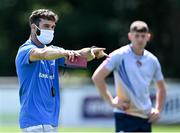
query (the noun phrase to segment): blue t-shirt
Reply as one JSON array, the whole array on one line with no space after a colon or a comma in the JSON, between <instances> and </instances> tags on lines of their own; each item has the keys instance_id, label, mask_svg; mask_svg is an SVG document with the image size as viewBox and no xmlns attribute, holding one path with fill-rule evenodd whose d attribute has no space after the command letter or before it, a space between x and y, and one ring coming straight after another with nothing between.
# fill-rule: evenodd
<instances>
[{"instance_id":1,"label":"blue t-shirt","mask_svg":"<svg viewBox=\"0 0 180 133\"><path fill-rule=\"evenodd\" d=\"M17 54L15 64L16 62L16 69L20 87L19 93L21 108L19 117L20 127L23 128L44 124L49 124L54 126L58 126L58 122L60 106L59 84L58 66L60 65L64 65L65 58L60 58L56 60L42 60L31 62L29 61L30 53L33 48L41 48L43 47L39 47L30 40L27 40L19 49Z\"/></svg>"}]
</instances>

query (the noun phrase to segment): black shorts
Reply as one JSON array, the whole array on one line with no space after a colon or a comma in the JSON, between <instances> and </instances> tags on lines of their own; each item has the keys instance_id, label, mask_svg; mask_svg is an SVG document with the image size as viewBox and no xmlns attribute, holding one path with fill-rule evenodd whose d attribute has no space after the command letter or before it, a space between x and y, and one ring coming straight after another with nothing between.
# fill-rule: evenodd
<instances>
[{"instance_id":1,"label":"black shorts","mask_svg":"<svg viewBox=\"0 0 180 133\"><path fill-rule=\"evenodd\" d=\"M114 114L115 116L115 124L116 132L122 132L120 131L125 132L151 132L151 123L148 122L148 119L144 119L142 118L129 115L121 113L116 113Z\"/></svg>"}]
</instances>

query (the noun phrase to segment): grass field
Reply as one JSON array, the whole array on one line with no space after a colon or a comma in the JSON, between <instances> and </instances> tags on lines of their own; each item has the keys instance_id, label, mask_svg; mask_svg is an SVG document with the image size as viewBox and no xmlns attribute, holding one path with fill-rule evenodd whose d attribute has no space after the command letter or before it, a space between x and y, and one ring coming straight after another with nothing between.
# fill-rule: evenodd
<instances>
[{"instance_id":1,"label":"grass field","mask_svg":"<svg viewBox=\"0 0 180 133\"><path fill-rule=\"evenodd\" d=\"M80 127L74 128L60 127L59 130L59 132L111 132L113 133L114 131L114 129L112 128L84 128ZM178 126L178 124L176 125L153 125L153 132L180 132L180 123ZM10 127L6 126L0 126L0 131L1 133L12 132L20 132L20 129L18 127L14 126L8 126Z\"/></svg>"}]
</instances>

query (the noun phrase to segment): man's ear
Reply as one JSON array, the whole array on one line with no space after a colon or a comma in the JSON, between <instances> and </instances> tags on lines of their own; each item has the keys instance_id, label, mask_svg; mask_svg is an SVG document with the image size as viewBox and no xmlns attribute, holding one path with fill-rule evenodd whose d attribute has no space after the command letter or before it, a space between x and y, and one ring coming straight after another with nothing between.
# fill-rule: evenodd
<instances>
[{"instance_id":1,"label":"man's ear","mask_svg":"<svg viewBox=\"0 0 180 133\"><path fill-rule=\"evenodd\" d=\"M130 31L128 34L128 38L131 42L132 38L132 35Z\"/></svg>"},{"instance_id":2,"label":"man's ear","mask_svg":"<svg viewBox=\"0 0 180 133\"><path fill-rule=\"evenodd\" d=\"M35 24L31 24L30 28L31 26L31 30L36 30L36 28Z\"/></svg>"},{"instance_id":3,"label":"man's ear","mask_svg":"<svg viewBox=\"0 0 180 133\"><path fill-rule=\"evenodd\" d=\"M37 32L37 28L35 24L32 24L30 25L31 29L31 33L34 34Z\"/></svg>"},{"instance_id":4,"label":"man's ear","mask_svg":"<svg viewBox=\"0 0 180 133\"><path fill-rule=\"evenodd\" d=\"M150 41L152 37L150 32L149 34L148 32L147 37L147 41Z\"/></svg>"}]
</instances>

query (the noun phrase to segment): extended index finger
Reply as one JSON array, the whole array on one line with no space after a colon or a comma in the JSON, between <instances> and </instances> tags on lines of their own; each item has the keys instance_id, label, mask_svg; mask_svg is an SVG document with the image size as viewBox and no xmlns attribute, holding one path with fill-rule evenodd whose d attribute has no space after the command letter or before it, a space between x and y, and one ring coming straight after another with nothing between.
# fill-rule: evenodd
<instances>
[{"instance_id":1,"label":"extended index finger","mask_svg":"<svg viewBox=\"0 0 180 133\"><path fill-rule=\"evenodd\" d=\"M102 51L106 50L106 48L102 48L96 47L97 48L92 48L97 51Z\"/></svg>"},{"instance_id":2,"label":"extended index finger","mask_svg":"<svg viewBox=\"0 0 180 133\"><path fill-rule=\"evenodd\" d=\"M109 57L109 55L104 52L105 53L103 53L105 57Z\"/></svg>"}]
</instances>

